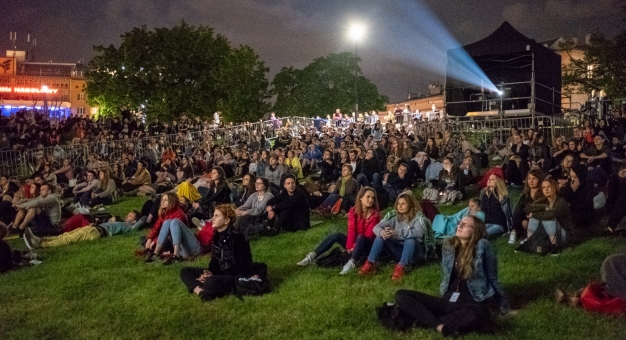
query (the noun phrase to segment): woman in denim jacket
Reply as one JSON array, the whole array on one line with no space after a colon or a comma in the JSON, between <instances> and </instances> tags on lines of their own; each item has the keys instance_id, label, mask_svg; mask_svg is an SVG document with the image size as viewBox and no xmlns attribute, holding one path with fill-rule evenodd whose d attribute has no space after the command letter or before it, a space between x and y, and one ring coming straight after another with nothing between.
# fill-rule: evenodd
<instances>
[{"instance_id":1,"label":"woman in denim jacket","mask_svg":"<svg viewBox=\"0 0 626 340\"><path fill-rule=\"evenodd\" d=\"M442 255L443 278L440 288L441 297L436 297L415 291L405 290L400 290L396 293L395 300L400 309L415 319L416 325L434 329L446 336L454 336L479 329L488 321L487 300L494 296L502 314L508 313L509 309L508 300L499 282L496 255L489 242L484 238L486 234L485 224L478 218L474 216L466 216L459 223L455 236L444 240Z\"/></svg>"}]
</instances>

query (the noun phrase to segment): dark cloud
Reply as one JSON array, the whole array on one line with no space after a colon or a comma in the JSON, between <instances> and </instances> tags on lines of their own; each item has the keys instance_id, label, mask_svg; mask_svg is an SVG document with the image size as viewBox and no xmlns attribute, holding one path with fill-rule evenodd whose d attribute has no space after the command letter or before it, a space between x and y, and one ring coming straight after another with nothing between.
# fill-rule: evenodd
<instances>
[{"instance_id":1,"label":"dark cloud","mask_svg":"<svg viewBox=\"0 0 626 340\"><path fill-rule=\"evenodd\" d=\"M18 37L22 42L28 32L38 38L37 59L68 62L92 58L92 45L119 44L119 36L134 27L144 25L148 27L170 27L184 20L191 24L212 26L236 45L243 44L252 46L270 68L272 76L284 66L303 67L316 58L332 53L354 50L354 45L346 39L345 29L350 21L358 18L368 24L368 38L358 47L363 71L379 88L393 100L406 99L407 89L413 92L424 91L429 82L443 79L431 68L423 70L418 62L412 62L408 51L422 48L419 53L431 53L422 46L416 46L416 37L422 34L423 24L415 20L416 0L408 0L381 2L372 0L350 1L266 0L133 0L111 0L21 1L9 0L3 7L3 18L0 22L0 32L7 37L0 41L0 48L9 49L8 31L18 31ZM525 0L511 1L489 0L425 0L426 5L458 41L461 45L478 40L494 31L505 19L527 36L540 40L561 36L582 36L586 33L599 31L609 35L615 34L621 25L618 15L622 0L577 1L573 0Z\"/></svg>"}]
</instances>

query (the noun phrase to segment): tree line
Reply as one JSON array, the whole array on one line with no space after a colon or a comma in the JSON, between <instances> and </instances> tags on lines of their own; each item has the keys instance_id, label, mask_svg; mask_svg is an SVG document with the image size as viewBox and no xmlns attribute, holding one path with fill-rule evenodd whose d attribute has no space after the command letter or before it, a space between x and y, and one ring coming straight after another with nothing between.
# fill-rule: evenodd
<instances>
[{"instance_id":1,"label":"tree line","mask_svg":"<svg viewBox=\"0 0 626 340\"><path fill-rule=\"evenodd\" d=\"M234 122L253 121L260 119L271 111L275 111L278 116L304 116L311 117L330 114L338 107L344 112L353 111L356 98L355 89L355 71L357 72L359 111L382 110L389 99L379 93L377 87L361 74L357 60L352 53L331 54L314 60L311 64L300 70L292 67L284 67L270 83L268 79L269 69L251 47L243 45L233 47L226 37L215 32L213 28L204 26L195 27L184 22L174 27L149 30L144 26L122 34L120 46L95 46L94 50L97 54L89 63L86 89L89 105L99 107L99 114L106 116L118 115L123 108L143 112L149 121L155 118L173 119L182 115L209 118L215 111L221 111L225 120Z\"/></svg>"}]
</instances>

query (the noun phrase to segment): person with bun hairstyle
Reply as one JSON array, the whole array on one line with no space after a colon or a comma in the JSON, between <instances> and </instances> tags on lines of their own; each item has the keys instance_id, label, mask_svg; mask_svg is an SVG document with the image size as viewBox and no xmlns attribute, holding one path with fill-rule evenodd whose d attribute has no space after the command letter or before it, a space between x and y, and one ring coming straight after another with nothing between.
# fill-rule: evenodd
<instances>
[{"instance_id":1,"label":"person with bun hairstyle","mask_svg":"<svg viewBox=\"0 0 626 340\"><path fill-rule=\"evenodd\" d=\"M229 203L216 206L212 220L212 225L215 230L212 241L212 255L207 269L192 267L182 268L180 274L181 279L186 286L189 292L198 295L202 301L208 301L234 293L236 280L240 277L250 275L252 268L252 256L249 244L244 235L237 232L233 226L236 220L236 212Z\"/></svg>"},{"instance_id":2,"label":"person with bun hairstyle","mask_svg":"<svg viewBox=\"0 0 626 340\"><path fill-rule=\"evenodd\" d=\"M356 266L360 259L368 254L370 250L375 237L373 230L376 225L380 222L380 210L377 199L375 190L370 187L362 187L359 192L356 199L356 205L349 210L347 216L348 216L347 235L342 233L334 233L325 238L313 252L308 253L304 259L296 264L300 266L305 266L313 263L316 258L330 249L336 243L345 249L350 255L350 259L343 267L339 275L344 275L353 270Z\"/></svg>"},{"instance_id":3,"label":"person with bun hairstyle","mask_svg":"<svg viewBox=\"0 0 626 340\"><path fill-rule=\"evenodd\" d=\"M489 242L485 239L486 233L485 225L479 218L470 215L465 217L459 222L455 236L444 240L442 250L442 259L443 279L440 286L441 298L410 290L398 290L395 295L395 300L399 309L414 319L417 326L434 329L446 336L455 336L477 330L490 322L487 306L488 300L494 296L501 314L507 314L510 309L508 300L498 278L498 265L495 251Z\"/></svg>"}]
</instances>

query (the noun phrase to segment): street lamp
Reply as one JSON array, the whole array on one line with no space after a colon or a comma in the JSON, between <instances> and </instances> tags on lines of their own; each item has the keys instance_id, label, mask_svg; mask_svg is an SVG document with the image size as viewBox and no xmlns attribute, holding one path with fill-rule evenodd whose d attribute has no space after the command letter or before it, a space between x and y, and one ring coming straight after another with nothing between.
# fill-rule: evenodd
<instances>
[{"instance_id":1,"label":"street lamp","mask_svg":"<svg viewBox=\"0 0 626 340\"><path fill-rule=\"evenodd\" d=\"M356 98L355 105L356 116L358 117L359 110L358 107L358 72L357 74L358 66L358 42L364 37L365 29L363 25L354 23L350 26L349 31L349 38L355 42L355 58L356 62L355 73L355 94Z\"/></svg>"}]
</instances>

